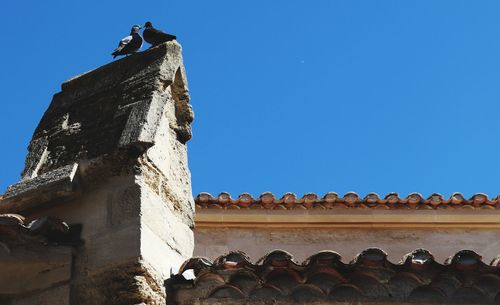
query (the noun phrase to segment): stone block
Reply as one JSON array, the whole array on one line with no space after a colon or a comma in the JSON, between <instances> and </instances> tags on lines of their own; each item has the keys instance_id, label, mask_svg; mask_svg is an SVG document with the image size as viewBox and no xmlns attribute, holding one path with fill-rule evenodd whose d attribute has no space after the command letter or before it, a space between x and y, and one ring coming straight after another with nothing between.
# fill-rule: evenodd
<instances>
[{"instance_id":1,"label":"stone block","mask_svg":"<svg viewBox=\"0 0 500 305\"><path fill-rule=\"evenodd\" d=\"M24 248L13 248L9 254L4 249L0 249L0 295L26 295L38 291L42 291L54 286L70 282L71 276L72 250L70 247L38 247Z\"/></svg>"},{"instance_id":2,"label":"stone block","mask_svg":"<svg viewBox=\"0 0 500 305\"><path fill-rule=\"evenodd\" d=\"M27 218L38 216L54 216L73 224L81 225L81 243L74 246L73 260L64 265L39 266L47 272L34 273L26 284L4 282L5 291L16 289L23 295L36 288L35 284L50 284L52 289L71 276L72 304L98 305L166 304L163 283L192 253L194 245L193 236L194 203L191 193L191 181L187 161L186 143L191 137L192 113L180 45L172 41L116 61L73 78L62 84L60 93L55 94L50 105L41 120L30 143L22 181L10 187L0 203L0 212L24 211ZM52 304L67 304L69 292L62 289L45 296L31 294L32 298L18 298L15 302L48 302ZM22 265L11 264L4 267L11 272L22 270ZM61 293L61 303L52 301Z\"/></svg>"},{"instance_id":3,"label":"stone block","mask_svg":"<svg viewBox=\"0 0 500 305\"><path fill-rule=\"evenodd\" d=\"M29 296L19 297L13 298L9 305L50 305L54 304L61 305L70 305L70 286L68 283L63 285L55 286L43 291L34 294Z\"/></svg>"},{"instance_id":4,"label":"stone block","mask_svg":"<svg viewBox=\"0 0 500 305\"><path fill-rule=\"evenodd\" d=\"M76 176L78 168L78 163L74 163L66 165L32 178L28 178L10 186L0 201L0 213L17 213L32 209L44 203L48 202L61 201L77 195L78 193L76 181Z\"/></svg>"}]
</instances>

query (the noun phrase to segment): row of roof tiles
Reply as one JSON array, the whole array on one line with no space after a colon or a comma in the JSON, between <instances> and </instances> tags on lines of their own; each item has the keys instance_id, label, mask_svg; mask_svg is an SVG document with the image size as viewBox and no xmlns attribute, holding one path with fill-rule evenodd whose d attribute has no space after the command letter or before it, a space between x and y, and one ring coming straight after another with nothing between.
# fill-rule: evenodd
<instances>
[{"instance_id":1,"label":"row of roof tiles","mask_svg":"<svg viewBox=\"0 0 500 305\"><path fill-rule=\"evenodd\" d=\"M460 251L441 264L435 261L433 255L424 249L418 249L408 254L398 263L393 263L387 260L387 254L380 249L370 248L360 253L349 263L344 263L338 253L331 251L322 251L310 257L301 264L295 263L291 254L281 250L276 250L269 253L253 265L243 252L233 252L222 256L211 262L203 258L192 258L183 264L178 275L174 276L167 286L174 292L176 301L180 304L188 304L196 299L291 299L298 301L328 299L347 301L358 300L380 300L390 302L404 302L475 303L498 304L500 300L500 256L487 265L477 253L468 250ZM193 270L195 275L194 280L187 280L181 275L188 270Z\"/></svg>"},{"instance_id":2,"label":"row of roof tiles","mask_svg":"<svg viewBox=\"0 0 500 305\"><path fill-rule=\"evenodd\" d=\"M412 193L403 198L396 193L390 193L383 197L375 193L370 193L363 198L353 192L348 192L344 196L340 196L336 193L330 192L321 197L313 193L309 193L304 195L300 198L293 193L286 193L280 198L269 192L262 193L257 199L247 193L240 194L237 198L232 198L229 193L223 192L216 197L208 193L200 193L195 199L196 207L203 209L205 208L224 209L259 208L272 209L309 209L314 208L327 209L339 207L378 208L394 209L401 208L428 209L451 208L467 208L500 209L500 195L490 199L486 194L480 193L474 194L471 198L467 199L460 193L454 193L448 199L444 198L441 194L435 193L431 195L426 199L419 193Z\"/></svg>"}]
</instances>

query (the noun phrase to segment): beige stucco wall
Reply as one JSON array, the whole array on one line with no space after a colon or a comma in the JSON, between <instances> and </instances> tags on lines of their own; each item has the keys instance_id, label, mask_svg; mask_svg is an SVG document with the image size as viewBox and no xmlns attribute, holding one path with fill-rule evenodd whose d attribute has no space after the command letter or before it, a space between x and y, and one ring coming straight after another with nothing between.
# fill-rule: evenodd
<instances>
[{"instance_id":1,"label":"beige stucco wall","mask_svg":"<svg viewBox=\"0 0 500 305\"><path fill-rule=\"evenodd\" d=\"M483 260L488 263L495 257L500 254L500 229L429 228L423 229L401 228L365 228L361 229L351 228L231 228L221 228L197 227L195 231L195 255L208 257L212 259L231 250L241 250L247 253L254 262L272 249L282 249L290 252L297 261L301 262L313 253L323 250L333 250L342 255L344 262L348 262L358 253L368 247L378 247L387 252L391 261L397 262L407 253L417 248L425 248L432 252L439 262L443 262L446 258L460 250L467 249L473 250L483 256Z\"/></svg>"}]
</instances>

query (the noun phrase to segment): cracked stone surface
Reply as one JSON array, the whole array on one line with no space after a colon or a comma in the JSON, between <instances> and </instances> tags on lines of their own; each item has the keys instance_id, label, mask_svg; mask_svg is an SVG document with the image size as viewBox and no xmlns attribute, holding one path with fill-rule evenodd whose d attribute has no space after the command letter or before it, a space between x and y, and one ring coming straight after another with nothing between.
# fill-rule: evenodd
<instances>
[{"instance_id":1,"label":"cracked stone surface","mask_svg":"<svg viewBox=\"0 0 500 305\"><path fill-rule=\"evenodd\" d=\"M61 304L165 304L166 295L163 284L193 252L194 201L192 197L190 173L187 160L187 142L191 137L191 124L194 115L189 100L189 94L180 44L172 41L124 58L75 77L63 83L60 92L56 93L35 131L29 145L21 180L8 188L7 192L0 197L0 213L20 213L28 219L50 216L81 226L81 245L74 246L68 264L71 276L57 278L58 286L51 290L37 291L30 288L15 295L6 296L11 304L55 304L52 300L59 299ZM9 274L0 271L0 281L8 282ZM29 258L18 257L19 266L29 262ZM46 272L53 274L49 265ZM4 297L0 292L0 305Z\"/></svg>"},{"instance_id":2,"label":"cracked stone surface","mask_svg":"<svg viewBox=\"0 0 500 305\"><path fill-rule=\"evenodd\" d=\"M191 124L194 115L189 100L189 95L180 46L177 42L169 42L143 52L119 60L73 78L63 83L61 92L55 94L51 103L36 129L30 142L21 181L9 187L2 199L2 209L18 212L24 206L23 201L34 201L26 195L34 189L50 194L47 198L38 198L38 204L52 200L57 196L62 197L72 195L75 191L73 166L79 167L78 174L84 172L90 163L92 169L98 163L115 158L115 168L125 164L124 159L135 159L157 143L159 133L173 138L169 148L178 149L182 155L185 151L185 144L191 137ZM174 179L190 180L190 172L184 171L178 176L163 159L156 167L163 171L162 175L175 175L170 180L172 185ZM188 163L184 160L171 160L175 163ZM190 189L184 189L183 193L190 196ZM172 158L178 158L171 153Z\"/></svg>"}]
</instances>

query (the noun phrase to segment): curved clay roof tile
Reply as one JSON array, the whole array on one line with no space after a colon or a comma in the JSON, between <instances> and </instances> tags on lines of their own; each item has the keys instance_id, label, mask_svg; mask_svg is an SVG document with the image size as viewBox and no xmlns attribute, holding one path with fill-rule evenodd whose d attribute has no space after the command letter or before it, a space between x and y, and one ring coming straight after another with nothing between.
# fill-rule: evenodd
<instances>
[{"instance_id":1,"label":"curved clay roof tile","mask_svg":"<svg viewBox=\"0 0 500 305\"><path fill-rule=\"evenodd\" d=\"M285 295L285 293L279 288L275 286L268 284L264 284L260 287L256 289L251 293L251 297L254 299L269 300L273 300L281 297Z\"/></svg>"},{"instance_id":2,"label":"curved clay roof tile","mask_svg":"<svg viewBox=\"0 0 500 305\"><path fill-rule=\"evenodd\" d=\"M317 253L307 258L303 263L303 265L315 264L328 265L332 265L332 263L339 262L341 261L341 256L338 252L325 250Z\"/></svg>"},{"instance_id":3,"label":"curved clay roof tile","mask_svg":"<svg viewBox=\"0 0 500 305\"><path fill-rule=\"evenodd\" d=\"M359 195L357 193L353 192L347 192L344 196L343 198L345 203L352 204L357 203L359 200Z\"/></svg>"},{"instance_id":4,"label":"curved clay roof tile","mask_svg":"<svg viewBox=\"0 0 500 305\"><path fill-rule=\"evenodd\" d=\"M240 206L245 208L251 205L255 200L250 193L243 193L239 195L237 200L238 200L239 207Z\"/></svg>"},{"instance_id":5,"label":"curved clay roof tile","mask_svg":"<svg viewBox=\"0 0 500 305\"><path fill-rule=\"evenodd\" d=\"M209 193L204 192L197 195L196 200L197 202L202 204L206 204L210 202L215 200L215 198Z\"/></svg>"},{"instance_id":6,"label":"curved clay roof tile","mask_svg":"<svg viewBox=\"0 0 500 305\"><path fill-rule=\"evenodd\" d=\"M226 298L235 299L240 299L245 298L245 296L244 292L237 287L234 286L229 284L225 284L214 289L209 293L209 298L219 298L228 299Z\"/></svg>"},{"instance_id":7,"label":"curved clay roof tile","mask_svg":"<svg viewBox=\"0 0 500 305\"><path fill-rule=\"evenodd\" d=\"M281 250L273 250L257 261L256 265L257 264L265 265L280 266L288 265L288 262L292 262L293 256L289 253L287 251Z\"/></svg>"},{"instance_id":8,"label":"curved clay roof tile","mask_svg":"<svg viewBox=\"0 0 500 305\"><path fill-rule=\"evenodd\" d=\"M232 201L231 195L229 193L225 192L221 192L218 196L217 201L223 206L229 205Z\"/></svg>"},{"instance_id":9,"label":"curved clay roof tile","mask_svg":"<svg viewBox=\"0 0 500 305\"><path fill-rule=\"evenodd\" d=\"M220 256L216 259L214 261L213 266L217 268L221 268L225 269L232 268L238 268L245 265L251 264L249 258L244 252L240 251L232 251L227 254Z\"/></svg>"},{"instance_id":10,"label":"curved clay roof tile","mask_svg":"<svg viewBox=\"0 0 500 305\"><path fill-rule=\"evenodd\" d=\"M430 195L426 201L430 204L434 206L440 205L441 204L445 202L445 200L443 196L441 194L437 193L434 193Z\"/></svg>"},{"instance_id":11,"label":"curved clay roof tile","mask_svg":"<svg viewBox=\"0 0 500 305\"><path fill-rule=\"evenodd\" d=\"M338 198L339 197L337 193L333 192L329 192L325 194L323 198L324 201L330 203L334 203Z\"/></svg>"},{"instance_id":12,"label":"curved clay roof tile","mask_svg":"<svg viewBox=\"0 0 500 305\"><path fill-rule=\"evenodd\" d=\"M303 303L308 301L321 299L324 298L325 294L321 289L313 285L301 284L295 287L290 294L293 300L299 303Z\"/></svg>"},{"instance_id":13,"label":"curved clay roof tile","mask_svg":"<svg viewBox=\"0 0 500 305\"><path fill-rule=\"evenodd\" d=\"M24 226L25 220L26 219L22 216L18 214L0 214L0 226L4 225L23 226Z\"/></svg>"},{"instance_id":14,"label":"curved clay roof tile","mask_svg":"<svg viewBox=\"0 0 500 305\"><path fill-rule=\"evenodd\" d=\"M70 233L69 226L64 222L56 218L48 217L44 217L36 219L26 224L26 220L23 216L16 214L0 214L0 240L6 248L8 244L14 245L23 244L28 245L38 243L46 245L53 244L60 244L69 242L67 238ZM77 242L75 239L71 242Z\"/></svg>"},{"instance_id":15,"label":"curved clay roof tile","mask_svg":"<svg viewBox=\"0 0 500 305\"><path fill-rule=\"evenodd\" d=\"M409 204L417 204L422 202L423 200L423 198L421 194L416 192L412 192L414 193L410 193L406 198Z\"/></svg>"},{"instance_id":16,"label":"curved clay roof tile","mask_svg":"<svg viewBox=\"0 0 500 305\"><path fill-rule=\"evenodd\" d=\"M482 257L478 254L475 252L471 250L462 250L458 252L449 260L449 263L459 269L468 269L472 268L474 269L484 264L482 261Z\"/></svg>"},{"instance_id":17,"label":"curved clay roof tile","mask_svg":"<svg viewBox=\"0 0 500 305\"><path fill-rule=\"evenodd\" d=\"M435 287L429 286L421 286L412 290L408 298L409 302L421 303L425 304L429 302L435 303L444 303L447 297L447 295L441 290Z\"/></svg>"},{"instance_id":18,"label":"curved clay roof tile","mask_svg":"<svg viewBox=\"0 0 500 305\"><path fill-rule=\"evenodd\" d=\"M487 202L488 201L488 197L486 194L482 193L475 193L470 199L471 203L475 205L479 205Z\"/></svg>"},{"instance_id":19,"label":"curved clay roof tile","mask_svg":"<svg viewBox=\"0 0 500 305\"><path fill-rule=\"evenodd\" d=\"M362 299L364 295L360 288L359 288L355 285L346 283L342 283L335 286L330 290L329 296L332 300L341 301L345 302L345 301L349 302L349 303L353 301Z\"/></svg>"},{"instance_id":20,"label":"curved clay roof tile","mask_svg":"<svg viewBox=\"0 0 500 305\"><path fill-rule=\"evenodd\" d=\"M208 260L206 258L198 257L194 257L187 260L183 263L179 269L179 274L183 274L185 271L189 270L193 270L195 275L196 275L202 270L212 268L213 264Z\"/></svg>"},{"instance_id":21,"label":"curved clay roof tile","mask_svg":"<svg viewBox=\"0 0 500 305\"><path fill-rule=\"evenodd\" d=\"M472 287L462 286L457 289L453 294L451 298L452 302L453 300L455 304L463 303L462 304L480 303L484 303L488 301L488 299L483 290L476 287Z\"/></svg>"},{"instance_id":22,"label":"curved clay roof tile","mask_svg":"<svg viewBox=\"0 0 500 305\"><path fill-rule=\"evenodd\" d=\"M382 250L379 248L367 248L357 255L352 262L352 263L357 264L363 264L367 263L370 264L374 264L372 263L378 264L387 260L387 253Z\"/></svg>"},{"instance_id":23,"label":"curved clay roof tile","mask_svg":"<svg viewBox=\"0 0 500 305\"><path fill-rule=\"evenodd\" d=\"M306 279L306 284L313 284L317 286L327 293L330 291L331 287L337 284L347 282L347 279L338 271L334 268L321 268L321 266L316 266L315 270L307 274Z\"/></svg>"},{"instance_id":24,"label":"curved clay roof tile","mask_svg":"<svg viewBox=\"0 0 500 305\"><path fill-rule=\"evenodd\" d=\"M405 255L400 263L409 263L422 265L434 261L434 257L428 250L420 248L413 251Z\"/></svg>"},{"instance_id":25,"label":"curved clay roof tile","mask_svg":"<svg viewBox=\"0 0 500 305\"><path fill-rule=\"evenodd\" d=\"M378 194L372 192L372 193L367 194L363 200L369 203L377 203L381 201L381 200Z\"/></svg>"},{"instance_id":26,"label":"curved clay roof tile","mask_svg":"<svg viewBox=\"0 0 500 305\"><path fill-rule=\"evenodd\" d=\"M261 286L263 282L262 281L259 276L258 276L250 269L245 269L241 268L243 269L238 270L233 274L229 276L227 283L237 287L247 294L252 291Z\"/></svg>"},{"instance_id":27,"label":"curved clay roof tile","mask_svg":"<svg viewBox=\"0 0 500 305\"><path fill-rule=\"evenodd\" d=\"M397 204L402 203L398 193L393 192L388 194L383 198L385 199L387 203L392 204Z\"/></svg>"},{"instance_id":28,"label":"curved clay roof tile","mask_svg":"<svg viewBox=\"0 0 500 305\"><path fill-rule=\"evenodd\" d=\"M305 194L304 194L301 200L303 204L306 208L311 208L317 202L318 198L318 197L316 194L312 193L307 193Z\"/></svg>"},{"instance_id":29,"label":"curved clay roof tile","mask_svg":"<svg viewBox=\"0 0 500 305\"><path fill-rule=\"evenodd\" d=\"M273 193L269 192L264 192L259 196L259 200L265 205L271 205L275 203L275 197Z\"/></svg>"},{"instance_id":30,"label":"curved clay roof tile","mask_svg":"<svg viewBox=\"0 0 500 305\"><path fill-rule=\"evenodd\" d=\"M462 204L466 202L467 201L463 195L463 194L456 192L452 194L450 198L452 204Z\"/></svg>"}]
</instances>

